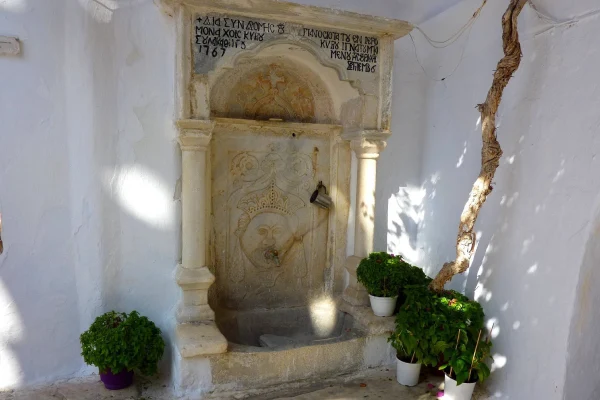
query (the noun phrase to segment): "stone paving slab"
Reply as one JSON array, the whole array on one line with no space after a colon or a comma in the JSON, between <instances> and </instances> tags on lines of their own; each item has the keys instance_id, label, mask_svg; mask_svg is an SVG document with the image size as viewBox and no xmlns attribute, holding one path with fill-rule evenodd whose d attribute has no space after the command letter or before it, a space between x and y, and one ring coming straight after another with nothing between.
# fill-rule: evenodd
<instances>
[{"instance_id":1,"label":"stone paving slab","mask_svg":"<svg viewBox=\"0 0 600 400\"><path fill-rule=\"evenodd\" d=\"M419 384L414 387L409 387L403 386L397 383L395 375L395 368L380 369L377 373L369 376L353 378L347 382L335 385L319 390L290 397L280 397L275 400L389 400L436 400L443 389L443 376L429 376L425 373L422 373ZM474 395L472 400L483 400L488 397L479 389ZM439 400L443 400L442 396Z\"/></svg>"},{"instance_id":2,"label":"stone paving slab","mask_svg":"<svg viewBox=\"0 0 600 400\"><path fill-rule=\"evenodd\" d=\"M422 380L420 384L414 387L406 387L398 384L390 370L390 373L365 379L358 378L341 385L334 385L324 389L291 397L283 397L276 400L323 400L327 399L344 400L384 399L407 400L431 400L435 399L443 379L436 377L433 379ZM428 388L428 383L433 384L435 387Z\"/></svg>"},{"instance_id":3,"label":"stone paving slab","mask_svg":"<svg viewBox=\"0 0 600 400\"><path fill-rule=\"evenodd\" d=\"M443 390L443 375L432 374L432 370L423 369L417 387L406 387L397 383L395 374L396 372L395 365L387 367L379 368L355 374L341 376L337 378L321 382L313 382L305 387L283 388L279 391L265 392L252 395L245 395L241 393L211 397L209 399L224 400L354 400L436 400L439 392ZM486 400L491 399L478 386L472 400Z\"/></svg>"},{"instance_id":4,"label":"stone paving slab","mask_svg":"<svg viewBox=\"0 0 600 400\"><path fill-rule=\"evenodd\" d=\"M96 375L95 377L73 379L65 382L56 383L48 386L32 389L12 391L0 392L0 400L171 400L175 399L162 387L153 387L142 381L137 381L130 387L122 390L114 391L105 389L103 384Z\"/></svg>"},{"instance_id":5,"label":"stone paving slab","mask_svg":"<svg viewBox=\"0 0 600 400\"><path fill-rule=\"evenodd\" d=\"M430 375L424 370L421 376L419 385L410 388L397 384L395 377L395 365L351 375L347 375L332 379L314 382L296 383L292 386L273 388L269 391L250 393L246 392L225 394L213 394L204 399L235 400L388 400L435 400L439 391L443 389L443 376ZM148 381L137 380L132 387L118 391L106 390L96 375L53 384L45 387L15 391L0 392L0 400L175 400L168 387L156 383L152 386ZM487 400L488 398L478 386L472 400Z\"/></svg>"}]
</instances>

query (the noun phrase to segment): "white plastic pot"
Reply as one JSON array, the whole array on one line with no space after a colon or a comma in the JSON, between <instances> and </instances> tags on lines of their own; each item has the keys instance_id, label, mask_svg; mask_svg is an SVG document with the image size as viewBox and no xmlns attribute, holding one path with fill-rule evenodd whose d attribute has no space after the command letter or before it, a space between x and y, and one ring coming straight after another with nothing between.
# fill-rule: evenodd
<instances>
[{"instance_id":1,"label":"white plastic pot","mask_svg":"<svg viewBox=\"0 0 600 400\"><path fill-rule=\"evenodd\" d=\"M384 317L388 317L393 315L395 309L398 296L392 297L378 297L370 295L369 294L370 302L373 311L376 316Z\"/></svg>"},{"instance_id":2,"label":"white plastic pot","mask_svg":"<svg viewBox=\"0 0 600 400\"><path fill-rule=\"evenodd\" d=\"M404 362L397 358L397 370L396 372L397 382L402 385L409 386L416 386L418 383L421 367L421 363L416 363L412 364L407 362Z\"/></svg>"},{"instance_id":3,"label":"white plastic pot","mask_svg":"<svg viewBox=\"0 0 600 400\"><path fill-rule=\"evenodd\" d=\"M447 375L445 375L445 382L444 395L443 400L470 400L473 394L476 383L464 383L458 386L456 381Z\"/></svg>"}]
</instances>

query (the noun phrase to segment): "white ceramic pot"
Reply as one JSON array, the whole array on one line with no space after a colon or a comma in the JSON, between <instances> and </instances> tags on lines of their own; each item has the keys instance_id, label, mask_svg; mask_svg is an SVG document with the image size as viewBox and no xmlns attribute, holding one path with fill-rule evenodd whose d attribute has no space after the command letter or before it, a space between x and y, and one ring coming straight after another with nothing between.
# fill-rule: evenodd
<instances>
[{"instance_id":1,"label":"white ceramic pot","mask_svg":"<svg viewBox=\"0 0 600 400\"><path fill-rule=\"evenodd\" d=\"M378 297L370 295L369 294L370 302L373 311L376 316L384 317L388 317L393 315L395 309L398 296L392 297Z\"/></svg>"},{"instance_id":2,"label":"white ceramic pot","mask_svg":"<svg viewBox=\"0 0 600 400\"><path fill-rule=\"evenodd\" d=\"M458 386L456 381L447 375L445 375L445 380L444 395L443 400L470 400L473 394L476 383L464 383Z\"/></svg>"},{"instance_id":3,"label":"white ceramic pot","mask_svg":"<svg viewBox=\"0 0 600 400\"><path fill-rule=\"evenodd\" d=\"M396 372L397 382L402 385L409 386L416 386L418 383L421 367L421 363L416 363L412 364L407 362L404 362L397 358L397 370Z\"/></svg>"}]
</instances>

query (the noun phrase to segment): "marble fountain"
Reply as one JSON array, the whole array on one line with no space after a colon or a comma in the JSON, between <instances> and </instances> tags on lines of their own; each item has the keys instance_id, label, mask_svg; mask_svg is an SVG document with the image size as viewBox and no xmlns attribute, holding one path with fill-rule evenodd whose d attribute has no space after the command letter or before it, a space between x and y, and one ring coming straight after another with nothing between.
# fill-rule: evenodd
<instances>
[{"instance_id":1,"label":"marble fountain","mask_svg":"<svg viewBox=\"0 0 600 400\"><path fill-rule=\"evenodd\" d=\"M281 384L315 380L391 363L394 355L386 340L394 321L372 316L366 292L355 280L357 263L373 249L376 162L391 132L391 77L394 41L413 29L407 22L269 0L162 0L162 7L176 22L176 119L182 156L182 259L175 278L183 293L177 312L174 378L177 392L195 398L209 392L266 390ZM320 181L332 203L327 209L309 202Z\"/></svg>"}]
</instances>

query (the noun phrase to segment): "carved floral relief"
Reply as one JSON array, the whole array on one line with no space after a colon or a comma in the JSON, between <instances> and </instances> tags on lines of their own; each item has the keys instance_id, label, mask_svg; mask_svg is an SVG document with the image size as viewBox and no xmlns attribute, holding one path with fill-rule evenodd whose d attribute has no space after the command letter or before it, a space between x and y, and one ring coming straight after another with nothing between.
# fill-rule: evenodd
<instances>
[{"instance_id":1,"label":"carved floral relief","mask_svg":"<svg viewBox=\"0 0 600 400\"><path fill-rule=\"evenodd\" d=\"M305 145L303 150L285 144L285 140L274 141L266 138L254 138L255 145L243 150L222 149L218 154L227 154L227 170L222 164L219 170L227 173L227 180L231 183L221 198L225 201L215 205L215 213L219 220L218 225L227 229L225 242L216 244L226 249L217 249L217 253L225 254L217 262L217 284L220 298L230 308L291 306L304 304L311 286L323 286L322 268L326 261L326 243L328 214L309 203L310 194L314 188L320 166L318 145ZM262 151L252 147L267 147ZM321 145L322 141L314 140L315 144ZM312 148L312 152L301 151ZM224 146L228 142L218 142Z\"/></svg>"},{"instance_id":2,"label":"carved floral relief","mask_svg":"<svg viewBox=\"0 0 600 400\"><path fill-rule=\"evenodd\" d=\"M238 69L225 73L223 77L212 94L211 103L211 111L215 116L256 120L280 119L287 122L324 123L329 123L334 119L331 101L328 94L317 77L306 68L301 69L286 61L268 59L259 61L249 61L238 65Z\"/></svg>"}]
</instances>

